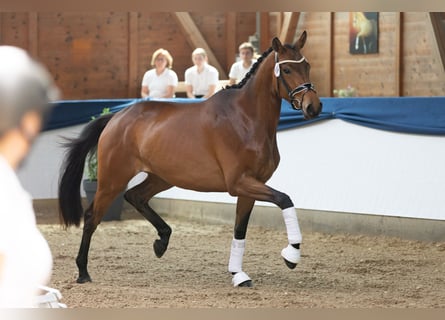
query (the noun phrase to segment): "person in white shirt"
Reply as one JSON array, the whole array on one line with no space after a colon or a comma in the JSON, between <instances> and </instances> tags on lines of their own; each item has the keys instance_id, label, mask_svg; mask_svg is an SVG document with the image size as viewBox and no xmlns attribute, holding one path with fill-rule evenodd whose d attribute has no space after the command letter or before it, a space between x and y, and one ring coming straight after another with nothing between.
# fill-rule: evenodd
<instances>
[{"instance_id":1,"label":"person in white shirt","mask_svg":"<svg viewBox=\"0 0 445 320\"><path fill-rule=\"evenodd\" d=\"M257 60L253 59L254 55L254 49L253 45L249 42L243 42L239 47L239 54L240 60L234 63L231 67L229 74L229 85L233 85L237 83L243 79L252 66Z\"/></svg>"},{"instance_id":2,"label":"person in white shirt","mask_svg":"<svg viewBox=\"0 0 445 320\"><path fill-rule=\"evenodd\" d=\"M24 190L16 174L17 170L28 153L41 128L43 120L53 107L50 102L59 98L59 92L47 70L39 63L30 57L25 50L12 46L1 45L0 50L0 203L0 308L19 308L38 307L37 297L40 293L40 287L46 285L50 279L53 261L49 246L47 242L37 227L31 196Z\"/></svg>"},{"instance_id":3,"label":"person in white shirt","mask_svg":"<svg viewBox=\"0 0 445 320\"><path fill-rule=\"evenodd\" d=\"M142 82L141 95L142 98L173 98L175 95L175 89L178 84L178 78L176 73L172 70L173 58L167 50L160 48L153 53L151 63L154 68L145 72Z\"/></svg>"},{"instance_id":4,"label":"person in white shirt","mask_svg":"<svg viewBox=\"0 0 445 320\"><path fill-rule=\"evenodd\" d=\"M196 48L192 54L192 60L195 65L185 70L185 76L186 92L188 98L208 98L214 94L218 83L219 78L219 74L218 70L214 67L208 64L208 59L206 51L202 48Z\"/></svg>"}]
</instances>

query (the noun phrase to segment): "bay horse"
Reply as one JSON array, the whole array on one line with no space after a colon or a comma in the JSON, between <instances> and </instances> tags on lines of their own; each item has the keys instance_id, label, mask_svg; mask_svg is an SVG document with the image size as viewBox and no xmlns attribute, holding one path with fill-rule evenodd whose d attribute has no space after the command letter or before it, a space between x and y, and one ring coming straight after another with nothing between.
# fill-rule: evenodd
<instances>
[{"instance_id":1,"label":"bay horse","mask_svg":"<svg viewBox=\"0 0 445 320\"><path fill-rule=\"evenodd\" d=\"M137 209L157 230L159 237L153 244L154 253L160 258L167 249L172 229L149 205L148 201L155 195L174 186L202 192L226 192L237 197L236 216L228 269L234 286L252 286L252 280L242 269L246 233L250 214L256 200L274 203L282 210L287 232L289 244L282 250L281 254L289 268L295 268L300 259L300 244L302 239L295 208L289 196L266 185L279 163L276 133L280 115L281 99L287 99L295 109L301 109L306 119L315 118L321 111L322 105L309 78L310 65L300 51L306 42L307 35L305 30L294 45L283 45L277 37L272 40L272 47L263 53L246 77L238 84L225 88L202 102L178 103L167 101L140 101L116 113L100 117L86 125L79 137L71 139L66 145L67 151L61 170L59 185L59 212L62 224L66 227L73 225L79 226L83 211L81 203L80 188L85 159L88 153L97 147L98 169L97 195L85 212L82 238L76 261L79 270L78 283L91 282L87 267L91 238L112 200L127 187L127 183L138 173L144 172L148 175L141 183L126 191L125 199Z\"/></svg>"}]
</instances>

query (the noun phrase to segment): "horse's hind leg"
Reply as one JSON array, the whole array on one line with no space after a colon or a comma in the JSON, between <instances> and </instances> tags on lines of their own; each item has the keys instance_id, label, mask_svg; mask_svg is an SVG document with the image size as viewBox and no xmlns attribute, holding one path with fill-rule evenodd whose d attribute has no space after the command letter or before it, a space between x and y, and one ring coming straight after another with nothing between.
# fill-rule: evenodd
<instances>
[{"instance_id":1,"label":"horse's hind leg","mask_svg":"<svg viewBox=\"0 0 445 320\"><path fill-rule=\"evenodd\" d=\"M242 269L242 265L245 246L245 241L248 223L255 200L243 197L238 197L236 212L236 220L234 230L234 237L232 241L228 270L233 275L232 282L234 286L247 287L252 287L252 282L250 278Z\"/></svg>"},{"instance_id":2,"label":"horse's hind leg","mask_svg":"<svg viewBox=\"0 0 445 320\"><path fill-rule=\"evenodd\" d=\"M91 238L102 218L113 201L116 197L126 186L127 180L121 178L122 182L120 184L116 182L113 183L113 188L108 187L112 184L107 182L98 184L98 188L94 200L87 210L85 210L83 231L81 243L76 261L79 271L79 276L76 282L80 283L91 282L91 278L87 270L88 258L88 254L90 246Z\"/></svg>"},{"instance_id":3,"label":"horse's hind leg","mask_svg":"<svg viewBox=\"0 0 445 320\"><path fill-rule=\"evenodd\" d=\"M160 259L167 249L169 243L169 239L172 231L169 225L149 206L148 201L155 195L160 192L171 188L172 186L154 174L149 174L144 181L127 191L124 196L126 200L134 206L156 229L160 238L155 240L153 244L153 248L156 255Z\"/></svg>"}]
</instances>

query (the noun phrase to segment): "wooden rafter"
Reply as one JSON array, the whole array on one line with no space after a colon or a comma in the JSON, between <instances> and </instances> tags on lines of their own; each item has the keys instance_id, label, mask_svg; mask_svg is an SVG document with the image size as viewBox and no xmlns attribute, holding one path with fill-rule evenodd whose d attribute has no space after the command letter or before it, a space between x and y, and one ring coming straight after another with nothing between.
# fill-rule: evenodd
<instances>
[{"instance_id":1,"label":"wooden rafter","mask_svg":"<svg viewBox=\"0 0 445 320\"><path fill-rule=\"evenodd\" d=\"M300 15L300 13L298 12L285 12L284 15L283 22L279 38L282 43L289 43L293 42Z\"/></svg>"},{"instance_id":2,"label":"wooden rafter","mask_svg":"<svg viewBox=\"0 0 445 320\"><path fill-rule=\"evenodd\" d=\"M175 12L174 16L175 16L179 24L183 31L187 41L193 48L201 47L207 52L209 63L215 67L219 72L219 79L227 79L227 74L224 68L223 68L205 39L197 26L188 12Z\"/></svg>"},{"instance_id":3,"label":"wooden rafter","mask_svg":"<svg viewBox=\"0 0 445 320\"><path fill-rule=\"evenodd\" d=\"M445 71L445 13L441 12L430 12L430 18L434 33L436 41L438 53L444 69Z\"/></svg>"}]
</instances>

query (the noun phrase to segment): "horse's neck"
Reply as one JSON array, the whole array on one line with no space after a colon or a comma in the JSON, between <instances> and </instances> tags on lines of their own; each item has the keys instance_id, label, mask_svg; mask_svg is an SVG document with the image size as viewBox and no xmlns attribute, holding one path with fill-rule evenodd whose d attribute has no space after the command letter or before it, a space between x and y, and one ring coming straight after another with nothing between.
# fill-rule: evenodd
<instances>
[{"instance_id":1,"label":"horse's neck","mask_svg":"<svg viewBox=\"0 0 445 320\"><path fill-rule=\"evenodd\" d=\"M255 75L246 83L243 94L244 94L249 103L244 104L245 111L258 122L264 124L268 131L271 131L271 134L275 134L279 119L281 106L281 98L276 94L277 82L276 84L277 79L271 76L273 70L271 66L266 65L260 66Z\"/></svg>"}]
</instances>

